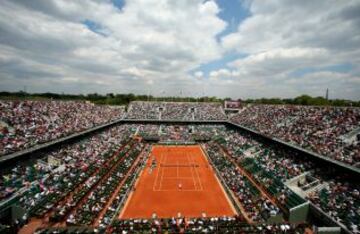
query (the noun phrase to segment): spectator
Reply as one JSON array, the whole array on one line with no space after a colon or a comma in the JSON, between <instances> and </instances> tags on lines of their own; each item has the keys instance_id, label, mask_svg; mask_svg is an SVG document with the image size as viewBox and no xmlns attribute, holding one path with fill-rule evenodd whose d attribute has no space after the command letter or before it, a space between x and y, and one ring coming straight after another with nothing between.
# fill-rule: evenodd
<instances>
[{"instance_id":1,"label":"spectator","mask_svg":"<svg viewBox=\"0 0 360 234\"><path fill-rule=\"evenodd\" d=\"M136 101L130 103L129 109L127 115L127 119L141 119L182 120L223 120L227 119L223 109L220 103L202 103L180 102L148 102Z\"/></svg>"},{"instance_id":2,"label":"spectator","mask_svg":"<svg viewBox=\"0 0 360 234\"><path fill-rule=\"evenodd\" d=\"M31 147L35 145L47 142L103 124L122 118L124 111L123 107L98 106L87 102L65 101L0 101L0 156L11 153Z\"/></svg>"},{"instance_id":3,"label":"spectator","mask_svg":"<svg viewBox=\"0 0 360 234\"><path fill-rule=\"evenodd\" d=\"M360 108L340 107L293 106L275 105L254 105L245 109L237 115L233 116L231 120L234 122L253 129L269 136L277 138L339 161L352 165L359 165L360 159L360 146L356 139L348 140L353 131L360 132Z\"/></svg>"}]
</instances>

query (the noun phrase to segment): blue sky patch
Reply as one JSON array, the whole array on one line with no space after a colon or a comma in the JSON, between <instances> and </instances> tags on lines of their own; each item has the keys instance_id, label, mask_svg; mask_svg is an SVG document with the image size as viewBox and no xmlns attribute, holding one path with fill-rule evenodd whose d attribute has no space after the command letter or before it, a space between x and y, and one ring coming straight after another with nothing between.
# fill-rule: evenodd
<instances>
[{"instance_id":1,"label":"blue sky patch","mask_svg":"<svg viewBox=\"0 0 360 234\"><path fill-rule=\"evenodd\" d=\"M298 69L293 72L290 73L290 76L297 77L303 77L304 75L318 72L327 71L341 73L346 73L350 72L353 68L353 65L350 63L340 63L342 64L337 64L329 66L321 67L309 67Z\"/></svg>"},{"instance_id":2,"label":"blue sky patch","mask_svg":"<svg viewBox=\"0 0 360 234\"><path fill-rule=\"evenodd\" d=\"M99 24L93 21L87 19L82 22L87 28L93 32L105 37L107 36L103 27Z\"/></svg>"},{"instance_id":3,"label":"blue sky patch","mask_svg":"<svg viewBox=\"0 0 360 234\"><path fill-rule=\"evenodd\" d=\"M251 15L248 9L244 7L243 1L241 0L217 0L216 2L221 10L218 15L220 18L228 23L227 27L220 33L216 36L217 40L219 41L222 37L234 32L236 32L238 27L241 23L242 22Z\"/></svg>"},{"instance_id":4,"label":"blue sky patch","mask_svg":"<svg viewBox=\"0 0 360 234\"><path fill-rule=\"evenodd\" d=\"M125 0L111 0L112 4L117 8L120 10L122 10L122 9L125 5Z\"/></svg>"},{"instance_id":5,"label":"blue sky patch","mask_svg":"<svg viewBox=\"0 0 360 234\"><path fill-rule=\"evenodd\" d=\"M195 69L190 73L194 73L198 71L202 71L203 72L205 77L209 77L208 76L211 71L215 71L224 68L228 68L227 64L237 59L243 58L247 56L246 54L241 54L233 52L232 54L231 52L226 54L220 59L211 61L205 64L200 65L198 68Z\"/></svg>"}]
</instances>

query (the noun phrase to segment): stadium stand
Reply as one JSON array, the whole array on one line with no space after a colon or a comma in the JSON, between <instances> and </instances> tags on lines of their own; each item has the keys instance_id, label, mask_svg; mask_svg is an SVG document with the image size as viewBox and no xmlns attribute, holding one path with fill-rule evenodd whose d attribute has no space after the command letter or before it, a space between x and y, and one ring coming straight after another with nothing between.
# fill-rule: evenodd
<instances>
[{"instance_id":1,"label":"stadium stand","mask_svg":"<svg viewBox=\"0 0 360 234\"><path fill-rule=\"evenodd\" d=\"M170 102L151 102L135 101L130 103L126 119L139 119L162 120L204 120L223 120L228 119L220 103L200 103Z\"/></svg>"},{"instance_id":2,"label":"stadium stand","mask_svg":"<svg viewBox=\"0 0 360 234\"><path fill-rule=\"evenodd\" d=\"M95 189L91 191L90 195L84 200L83 200L81 206L76 210L75 214L71 214L69 218L67 219L67 223L74 225L91 225L94 221L98 214L104 209L106 204L110 197L117 188L119 183L125 176L130 169L134 162L138 156L142 147L143 147L140 143L135 146L133 145L127 153L121 157L126 157L125 159L120 161L113 166L107 173L109 174L103 178Z\"/></svg>"},{"instance_id":3,"label":"stadium stand","mask_svg":"<svg viewBox=\"0 0 360 234\"><path fill-rule=\"evenodd\" d=\"M104 163L111 159L112 153L115 152L117 145L126 140L129 134L124 134L129 130L124 126L119 126L74 144L69 145L44 155L42 158L47 161L49 157L57 159L59 163L56 166L49 163L38 161L33 164L27 165L17 165L10 171L1 171L0 189L1 201L14 195L22 189L27 188L26 193L23 193L20 202L27 210L38 213L46 206L50 208L59 200L78 185L89 179L84 186L89 187L97 177L88 179L93 173L106 173L100 171L104 167ZM50 201L49 205L46 201ZM53 169L58 168L58 170Z\"/></svg>"},{"instance_id":4,"label":"stadium stand","mask_svg":"<svg viewBox=\"0 0 360 234\"><path fill-rule=\"evenodd\" d=\"M360 216L360 185L346 174L331 168L325 169L317 162L304 157L298 152L268 141L247 132L223 124L201 123L171 124L160 120L227 120L219 104L203 103L132 102L126 116L127 120L159 120L159 123L148 124L134 121L116 124L72 142L43 151L34 159L12 165L0 172L0 210L8 205L19 207L21 211L14 224L17 229L30 227L34 219L44 220L53 227L39 229L38 233L70 232L74 230L60 228L82 225L85 229L78 233L99 232L184 232L195 233L199 232L220 233L232 232L255 233L301 233L312 224L307 220L290 222L295 209L311 203L348 231L359 234ZM233 217L201 217L196 218L182 217L142 219L119 219L119 214L150 151L151 143L142 141L143 137L158 137L163 142L192 142L196 139L207 139L201 144L218 175L230 190L241 209L241 213ZM265 134L282 139L343 162L354 165L359 161L357 139L353 139L359 126L359 110L355 108L346 108L279 106L249 106L231 120ZM0 101L2 124L2 146L10 145L8 139L29 139L27 143L3 152L8 153L41 143L45 139L50 140L120 118L125 110L79 102L27 102ZM45 138L40 130L30 130L55 125L47 131L61 132L53 138ZM289 180L305 175L308 181L296 184L295 190L288 185ZM65 110L72 108L75 114L69 116ZM0 228L9 228L0 222Z\"/></svg>"},{"instance_id":5,"label":"stadium stand","mask_svg":"<svg viewBox=\"0 0 360 234\"><path fill-rule=\"evenodd\" d=\"M284 182L289 179L297 176L309 170L312 175L322 181L326 181L327 185L322 190L315 190L307 195L308 199L337 221L343 224L350 230L357 234L360 217L359 209L360 205L360 197L359 195L360 187L358 183L348 181L345 175L338 174L335 177L331 170L325 170L306 159L298 156L295 152L285 150L274 145L269 145L258 141L249 135L245 134L240 134L233 130L218 133L222 137L217 137L216 141L227 150L234 159L257 180L258 180L265 189L273 196L288 210L305 201L284 186Z\"/></svg>"},{"instance_id":6,"label":"stadium stand","mask_svg":"<svg viewBox=\"0 0 360 234\"><path fill-rule=\"evenodd\" d=\"M327 107L305 106L281 105L254 105L244 109L238 114L232 117L231 121L260 132L269 136L277 138L331 158L351 165L359 166L360 160L360 146L358 137L360 133L360 108L342 107Z\"/></svg>"},{"instance_id":7,"label":"stadium stand","mask_svg":"<svg viewBox=\"0 0 360 234\"><path fill-rule=\"evenodd\" d=\"M266 222L269 217L277 215L281 211L272 202L265 197L261 195L260 191L244 176L237 169L235 165L224 157L220 152L217 145L212 144L207 147L209 157L220 172L225 181L230 188L237 197L242 205L248 217L251 221L256 222Z\"/></svg>"},{"instance_id":8,"label":"stadium stand","mask_svg":"<svg viewBox=\"0 0 360 234\"><path fill-rule=\"evenodd\" d=\"M292 225L287 223L277 224L268 224L250 225L245 222L239 217L223 217L201 218L191 218L187 219L183 217L177 218L174 217L169 219L154 219L150 220L144 219L119 220L114 223L111 230L118 233L122 231L129 232L134 232L138 231L150 233L227 233L280 233L284 232L289 233L304 233L304 231L307 226L302 224L296 225Z\"/></svg>"},{"instance_id":9,"label":"stadium stand","mask_svg":"<svg viewBox=\"0 0 360 234\"><path fill-rule=\"evenodd\" d=\"M0 101L0 156L8 154L28 148L66 136L89 129L98 125L121 119L125 113L124 107L115 107L95 105L87 102L69 101Z\"/></svg>"}]
</instances>

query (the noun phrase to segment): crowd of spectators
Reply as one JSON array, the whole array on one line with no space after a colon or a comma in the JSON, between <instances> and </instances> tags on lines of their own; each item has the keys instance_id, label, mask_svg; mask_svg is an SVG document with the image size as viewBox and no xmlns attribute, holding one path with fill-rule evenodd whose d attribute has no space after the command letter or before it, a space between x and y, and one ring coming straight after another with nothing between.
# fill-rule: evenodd
<instances>
[{"instance_id":1,"label":"crowd of spectators","mask_svg":"<svg viewBox=\"0 0 360 234\"><path fill-rule=\"evenodd\" d=\"M234 130L228 130L224 131L217 131L215 141L227 151L233 160L239 163L242 168L246 170L267 189L269 193L276 197L280 204L286 208L303 201L296 196L282 184L287 180L295 177L305 172L311 172L311 175L321 181L325 181L329 184L324 188L320 190L315 190L309 194L307 198L335 220L341 223L354 233L359 233L360 217L360 186L356 182L348 180L344 175L338 173L334 174L331 170L327 170L305 158L301 157L295 151L286 150L275 145L271 145L264 143L245 133L240 133ZM291 200L287 199L291 196Z\"/></svg>"},{"instance_id":2,"label":"crowd of spectators","mask_svg":"<svg viewBox=\"0 0 360 234\"><path fill-rule=\"evenodd\" d=\"M137 135L139 135L143 137L150 136L158 136L159 134L160 126L156 124L135 124L133 125L137 126Z\"/></svg>"},{"instance_id":3,"label":"crowd of spectators","mask_svg":"<svg viewBox=\"0 0 360 234\"><path fill-rule=\"evenodd\" d=\"M130 103L126 119L143 119L166 120L223 120L228 119L220 103L206 103L184 102L151 102L135 101Z\"/></svg>"},{"instance_id":4,"label":"crowd of spectators","mask_svg":"<svg viewBox=\"0 0 360 234\"><path fill-rule=\"evenodd\" d=\"M72 101L0 101L0 156L16 152L22 150L63 137L89 129L98 125L104 124L122 118L125 114L125 109L122 107L100 106L88 102ZM131 103L127 116L128 119L155 119L178 120L225 120L226 116L220 104L216 103L146 102L140 102L136 101Z\"/></svg>"},{"instance_id":5,"label":"crowd of spectators","mask_svg":"<svg viewBox=\"0 0 360 234\"><path fill-rule=\"evenodd\" d=\"M72 101L8 101L0 100L0 156L8 154L31 147L35 145L47 142L100 125L122 118L125 112L123 107L116 107L97 105L88 102Z\"/></svg>"},{"instance_id":6,"label":"crowd of spectators","mask_svg":"<svg viewBox=\"0 0 360 234\"><path fill-rule=\"evenodd\" d=\"M129 192L132 188L135 181L137 175L136 173L137 169L144 165L140 163L135 166L134 172L135 170L135 173L131 173L125 180L115 198L107 208L105 213L101 218L100 216L99 224L99 228L100 230L104 230L108 228L116 218L118 214L119 208L123 207L124 204L129 194ZM150 153L148 151L144 153L146 154Z\"/></svg>"},{"instance_id":7,"label":"crowd of spectators","mask_svg":"<svg viewBox=\"0 0 360 234\"><path fill-rule=\"evenodd\" d=\"M249 225L237 217L232 217L222 216L220 217L212 217L194 218L174 217L166 219L161 218L145 219L135 219L119 220L115 221L109 230L105 230L97 228L91 228L82 226L66 227L59 227L41 228L35 231L35 234L39 234L76 233L80 234L99 233L120 233L124 234L131 233L188 233L207 233L211 234L226 233L235 233L244 234L248 233L257 234L271 234L275 233L300 234L306 233L311 228L305 223L294 224L286 223Z\"/></svg>"},{"instance_id":8,"label":"crowd of spectators","mask_svg":"<svg viewBox=\"0 0 360 234\"><path fill-rule=\"evenodd\" d=\"M139 219L117 220L112 226L110 231L117 233L135 233L139 232L144 233L253 233L264 234L281 233L298 234L303 233L308 226L304 224L300 224L294 225L286 223L249 225L240 217L231 217L223 216L221 217L215 217L207 218L209 217L195 218L174 217L167 219L160 219L156 218L152 219Z\"/></svg>"},{"instance_id":9,"label":"crowd of spectators","mask_svg":"<svg viewBox=\"0 0 360 234\"><path fill-rule=\"evenodd\" d=\"M215 140L222 146L223 146L232 158L240 162L246 160L255 161L259 166L277 174L280 175L283 182L288 179L301 174L308 170L311 170L314 166L312 162L303 158L298 156L299 153L287 151L282 148L266 144L254 138L250 135L245 133L240 133L235 130L226 130L219 134L219 137ZM251 157L251 159L246 159L247 157Z\"/></svg>"},{"instance_id":10,"label":"crowd of spectators","mask_svg":"<svg viewBox=\"0 0 360 234\"><path fill-rule=\"evenodd\" d=\"M195 111L194 115L194 119L197 120L223 120L227 119L227 117L225 113L221 104L219 103L198 103L193 107Z\"/></svg>"},{"instance_id":11,"label":"crowd of spectators","mask_svg":"<svg viewBox=\"0 0 360 234\"><path fill-rule=\"evenodd\" d=\"M224 131L226 129L224 125L213 125L215 124L208 125L204 124L196 125L184 125L162 124L129 124L130 129L133 133L142 137L158 137L160 141L169 141L188 142L192 142L197 139L209 139L217 134L217 130L220 129Z\"/></svg>"},{"instance_id":12,"label":"crowd of spectators","mask_svg":"<svg viewBox=\"0 0 360 234\"><path fill-rule=\"evenodd\" d=\"M148 102L138 101L134 101L130 103L126 116L127 119L152 119L156 120L159 119L160 115L160 106L161 106L160 102Z\"/></svg>"},{"instance_id":13,"label":"crowd of spectators","mask_svg":"<svg viewBox=\"0 0 360 234\"><path fill-rule=\"evenodd\" d=\"M209 144L206 149L208 154L214 165L219 171L221 176L224 180L228 187L230 188L242 205L249 219L256 223L262 222L266 222L271 216L277 216L280 212L279 208L268 199L264 196L261 193L249 180L246 176L242 175L235 165L230 161L226 159L220 149L216 144Z\"/></svg>"},{"instance_id":14,"label":"crowd of spectators","mask_svg":"<svg viewBox=\"0 0 360 234\"><path fill-rule=\"evenodd\" d=\"M135 133L146 135L158 134L165 139L190 139L194 134L211 138L207 148L208 154L226 184L236 196L242 205L249 218L255 222L260 223L275 215L282 213L284 207L288 209L304 201L293 194L289 189L284 186L284 182L305 172L311 172L312 176L322 181L327 181L330 185L322 189L313 191L307 198L322 210L353 232L358 233L358 227L360 223L360 186L353 182L344 180L342 175L334 174L325 171L316 164L292 151L262 141L246 133L226 128L224 125L183 125L125 124L110 128L79 141L59 148L44 154L41 160L17 165L9 170L0 171L0 202L5 200L16 194L20 193L19 205L27 211L26 217L41 216L47 212L52 211L51 219L56 220L67 219L69 224L88 224L94 221L94 213L105 210L105 202L114 191L117 184L121 181L133 162L132 156L119 165L113 156L116 152L122 157L130 150L135 150L141 146L129 137ZM126 179L123 186L100 220L100 228L106 228L110 225L118 207L131 187L132 175ZM242 171L237 170L236 164L248 173L276 199L275 201L267 199ZM203 230L211 231L205 220L198 219L202 222L193 221L187 222L192 231ZM144 221L117 221L113 228L131 231L135 223ZM75 213L71 212L80 200L83 201ZM58 203L70 194L71 198L63 203ZM50 158L57 163L46 163ZM154 229L153 222L149 227ZM124 147L118 152L120 146ZM71 195L74 190L76 195Z\"/></svg>"},{"instance_id":15,"label":"crowd of spectators","mask_svg":"<svg viewBox=\"0 0 360 234\"><path fill-rule=\"evenodd\" d=\"M127 157L123 156L124 160L113 163L113 168L109 171L107 175L103 177L99 184L94 188L79 208L75 210L77 211L67 219L67 223L73 225L91 225L94 221L97 216L105 207L109 199L113 194L121 181L129 171L140 152L143 146L141 143L139 143L131 147L127 153Z\"/></svg>"},{"instance_id":16,"label":"crowd of spectators","mask_svg":"<svg viewBox=\"0 0 360 234\"><path fill-rule=\"evenodd\" d=\"M348 134L354 131L360 134L360 108L342 107L295 106L287 105L253 105L243 110L238 114L232 117L231 120L236 123L255 130L268 136L278 138L287 142L297 145L306 149L348 164L355 165L359 165L360 159L360 148L359 139L348 139Z\"/></svg>"},{"instance_id":17,"label":"crowd of spectators","mask_svg":"<svg viewBox=\"0 0 360 234\"><path fill-rule=\"evenodd\" d=\"M106 174L106 169L107 161L110 160L114 153L129 137L129 132L126 125L120 125L96 134L79 142L68 145L44 154L41 161L39 160L33 165L30 161L28 165L18 166L9 171L2 171L0 179L0 194L2 194L0 202L18 194L20 197L19 205L25 209L29 215L40 215L51 209L60 200L65 196L74 190L74 188L81 184L91 187L96 179L102 175L101 170ZM53 159L47 164L49 158Z\"/></svg>"},{"instance_id":18,"label":"crowd of spectators","mask_svg":"<svg viewBox=\"0 0 360 234\"><path fill-rule=\"evenodd\" d=\"M20 192L24 188L29 187L32 182L37 181L44 179L53 168L51 165L47 165L40 162L35 162L34 164L26 165L17 165L9 171L2 171L0 174L1 178L0 179L0 202L8 198L15 193Z\"/></svg>"},{"instance_id":19,"label":"crowd of spectators","mask_svg":"<svg viewBox=\"0 0 360 234\"><path fill-rule=\"evenodd\" d=\"M354 233L360 233L360 188L359 184L356 185L350 184L346 181L342 180L329 179L329 185L319 191L313 192L308 195L309 200L319 207L331 217L338 222L343 224L350 230Z\"/></svg>"},{"instance_id":20,"label":"crowd of spectators","mask_svg":"<svg viewBox=\"0 0 360 234\"><path fill-rule=\"evenodd\" d=\"M191 105L191 103L179 102L163 102L161 106L161 114L160 118L163 119L178 120L176 119L183 120L193 120L194 118L195 106Z\"/></svg>"},{"instance_id":21,"label":"crowd of spectators","mask_svg":"<svg viewBox=\"0 0 360 234\"><path fill-rule=\"evenodd\" d=\"M160 139L163 141L181 141L183 142L190 141L192 140L193 132L192 133L193 126L185 125L181 125L177 126L173 125L161 125L160 128Z\"/></svg>"}]
</instances>

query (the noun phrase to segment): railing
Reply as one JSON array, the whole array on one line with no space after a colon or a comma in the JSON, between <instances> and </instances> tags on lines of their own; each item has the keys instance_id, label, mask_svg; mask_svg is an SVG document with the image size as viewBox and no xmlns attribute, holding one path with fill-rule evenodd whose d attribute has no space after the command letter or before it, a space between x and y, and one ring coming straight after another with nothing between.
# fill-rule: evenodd
<instances>
[{"instance_id":1,"label":"railing","mask_svg":"<svg viewBox=\"0 0 360 234\"><path fill-rule=\"evenodd\" d=\"M236 203L235 199L230 191L231 191L222 177L216 166L214 164L212 160L207 153L207 151L201 145L201 148L204 154L210 163L212 167L215 171L217 178L219 178L220 181L222 185L225 189L224 189L227 195L227 196L231 201L231 202L236 210L237 213L240 214L241 214L241 210L238 206L237 201Z\"/></svg>"},{"instance_id":2,"label":"railing","mask_svg":"<svg viewBox=\"0 0 360 234\"><path fill-rule=\"evenodd\" d=\"M132 188L138 178L138 177L140 173L144 168L148 157L144 157L143 161L140 161L138 165L136 165L137 167L135 172L134 173L135 176L132 179L129 184L130 185L128 190L126 192L119 203L118 207L116 209L113 217L112 218L110 223L113 223L116 219L128 198L129 194L131 193L131 189L130 188ZM145 146L143 150L140 153L138 157L146 151L147 146ZM125 184L127 179L127 177L124 181Z\"/></svg>"},{"instance_id":3,"label":"railing","mask_svg":"<svg viewBox=\"0 0 360 234\"><path fill-rule=\"evenodd\" d=\"M65 143L71 140L79 137L84 136L90 133L106 128L118 123L120 123L122 119L119 119L108 123L91 128L78 133L75 133L71 135L64 137L45 143L33 146L33 147L19 151L9 154L2 156L0 156L0 165L24 156L27 155L58 145Z\"/></svg>"}]
</instances>

